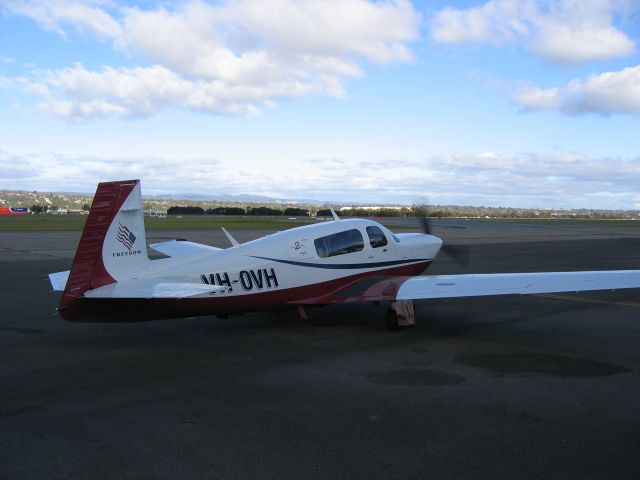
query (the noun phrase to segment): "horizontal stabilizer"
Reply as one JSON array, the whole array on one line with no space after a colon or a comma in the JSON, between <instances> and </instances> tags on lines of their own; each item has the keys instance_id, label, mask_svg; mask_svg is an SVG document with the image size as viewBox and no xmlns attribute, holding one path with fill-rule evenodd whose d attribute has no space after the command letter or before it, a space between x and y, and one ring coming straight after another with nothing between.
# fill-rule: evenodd
<instances>
[{"instance_id":1,"label":"horizontal stabilizer","mask_svg":"<svg viewBox=\"0 0 640 480\"><path fill-rule=\"evenodd\" d=\"M192 242L180 240L172 240L164 242L150 244L149 247L172 258L190 256L221 251L222 249L215 247Z\"/></svg>"},{"instance_id":2,"label":"horizontal stabilizer","mask_svg":"<svg viewBox=\"0 0 640 480\"><path fill-rule=\"evenodd\" d=\"M54 291L64 291L70 272L71 271L65 271L61 272L50 273L48 276L52 287Z\"/></svg>"},{"instance_id":3,"label":"horizontal stabilizer","mask_svg":"<svg viewBox=\"0 0 640 480\"><path fill-rule=\"evenodd\" d=\"M85 297L90 299L97 298L184 298L200 295L210 295L224 289L224 287L195 283L155 283L138 280L133 280L115 283L103 286L93 290L89 290L84 293Z\"/></svg>"},{"instance_id":4,"label":"horizontal stabilizer","mask_svg":"<svg viewBox=\"0 0 640 480\"><path fill-rule=\"evenodd\" d=\"M413 277L404 282L399 289L395 299L401 300L500 295L507 294L534 294L560 292L574 292L596 290L611 290L640 287L640 270L616 270L610 271L562 272L491 274L445 275Z\"/></svg>"}]
</instances>

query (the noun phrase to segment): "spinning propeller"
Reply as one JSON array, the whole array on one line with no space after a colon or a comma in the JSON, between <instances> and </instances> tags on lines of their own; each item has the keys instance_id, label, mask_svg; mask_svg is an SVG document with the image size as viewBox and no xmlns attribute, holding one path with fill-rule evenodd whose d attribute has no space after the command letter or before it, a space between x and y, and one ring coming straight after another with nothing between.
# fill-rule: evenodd
<instances>
[{"instance_id":1,"label":"spinning propeller","mask_svg":"<svg viewBox=\"0 0 640 480\"><path fill-rule=\"evenodd\" d=\"M470 250L467 246L446 244L443 239L443 243L440 252L451 259L456 263L465 267L468 266L470 257ZM428 212L426 208L422 208L421 211L421 216L419 217L422 227L424 233L431 235L433 235L432 230L432 224L431 220L428 216Z\"/></svg>"}]
</instances>

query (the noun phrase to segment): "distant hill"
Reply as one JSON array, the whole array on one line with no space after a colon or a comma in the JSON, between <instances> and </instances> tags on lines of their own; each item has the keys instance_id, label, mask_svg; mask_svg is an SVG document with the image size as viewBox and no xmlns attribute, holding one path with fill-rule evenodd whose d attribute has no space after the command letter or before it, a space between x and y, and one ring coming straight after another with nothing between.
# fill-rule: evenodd
<instances>
[{"instance_id":1,"label":"distant hill","mask_svg":"<svg viewBox=\"0 0 640 480\"><path fill-rule=\"evenodd\" d=\"M310 199L283 199L260 195L246 194L197 194L169 194L147 195L142 197L149 200L155 199L160 200L172 199L177 200L208 201L239 202L262 203L271 203L289 205L296 204L321 206L332 202Z\"/></svg>"},{"instance_id":2,"label":"distant hill","mask_svg":"<svg viewBox=\"0 0 640 480\"><path fill-rule=\"evenodd\" d=\"M206 209L221 206L230 206L234 205L251 206L261 205L282 206L318 207L326 205L330 205L334 203L310 199L283 199L260 195L244 194L231 195L227 194L171 194L143 195L143 201L146 208L154 210L164 210L174 205L187 205L200 206ZM82 209L83 205L91 204L93 196L88 194L68 192L49 192L0 190L0 206L13 207L30 207L34 205L53 207L63 210L70 209Z\"/></svg>"},{"instance_id":3,"label":"distant hill","mask_svg":"<svg viewBox=\"0 0 640 480\"><path fill-rule=\"evenodd\" d=\"M59 193L47 192L0 190L0 206L7 207L25 207L30 208L34 205L46 206L50 208L55 207L59 209L64 209L81 210L85 204L90 204L93 197L88 195L82 194Z\"/></svg>"},{"instance_id":4,"label":"distant hill","mask_svg":"<svg viewBox=\"0 0 640 480\"><path fill-rule=\"evenodd\" d=\"M360 204L352 210L353 204L338 203L307 199L282 199L259 195L245 194L232 195L226 194L159 194L143 196L144 209L166 212L171 206L196 206L206 210L211 208L235 206L247 209L264 206L279 209L289 206L307 209L313 214L330 204L344 216L410 216L422 214L420 209L387 205ZM535 209L500 207L443 205L431 205L426 208L428 215L439 217L506 218L572 218L595 219L640 219L640 211L636 210L568 209ZM81 210L91 204L93 196L79 193L48 192L0 190L0 207L25 207L30 208L35 205L46 206L51 210Z\"/></svg>"}]
</instances>

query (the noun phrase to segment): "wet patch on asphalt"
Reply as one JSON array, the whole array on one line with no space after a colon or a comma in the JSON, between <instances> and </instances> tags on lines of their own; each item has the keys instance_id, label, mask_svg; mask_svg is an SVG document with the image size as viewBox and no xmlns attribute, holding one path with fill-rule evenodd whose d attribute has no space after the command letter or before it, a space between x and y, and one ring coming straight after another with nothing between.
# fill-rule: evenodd
<instances>
[{"instance_id":1,"label":"wet patch on asphalt","mask_svg":"<svg viewBox=\"0 0 640 480\"><path fill-rule=\"evenodd\" d=\"M373 384L382 385L410 386L443 386L459 384L465 381L466 377L436 370L428 369L400 369L402 370L378 371L371 371L364 374L364 379L368 382Z\"/></svg>"},{"instance_id":2,"label":"wet patch on asphalt","mask_svg":"<svg viewBox=\"0 0 640 480\"><path fill-rule=\"evenodd\" d=\"M561 376L578 377L592 377L613 375L632 371L628 368L619 365L586 359L582 359L542 353L513 353L500 355L490 354L464 354L456 357L456 362L465 365L485 369L504 374L537 373Z\"/></svg>"},{"instance_id":3,"label":"wet patch on asphalt","mask_svg":"<svg viewBox=\"0 0 640 480\"><path fill-rule=\"evenodd\" d=\"M14 410L0 411L0 418L7 418L16 416L21 415L29 414L43 409L44 407L40 405L35 405L33 406L28 406L15 409Z\"/></svg>"},{"instance_id":4,"label":"wet patch on asphalt","mask_svg":"<svg viewBox=\"0 0 640 480\"><path fill-rule=\"evenodd\" d=\"M43 331L41 330L29 328L21 327L0 327L0 331L11 331L21 333L28 333L32 334L37 333L43 333Z\"/></svg>"}]
</instances>

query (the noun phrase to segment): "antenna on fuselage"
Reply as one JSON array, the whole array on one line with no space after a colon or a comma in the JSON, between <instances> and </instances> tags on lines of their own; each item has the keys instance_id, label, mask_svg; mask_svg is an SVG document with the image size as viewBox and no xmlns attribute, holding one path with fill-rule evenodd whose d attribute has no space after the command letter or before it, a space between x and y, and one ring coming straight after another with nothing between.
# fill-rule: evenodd
<instances>
[{"instance_id":1,"label":"antenna on fuselage","mask_svg":"<svg viewBox=\"0 0 640 480\"><path fill-rule=\"evenodd\" d=\"M339 217L333 208L331 208L329 209L333 217L334 221L339 221L340 219Z\"/></svg>"},{"instance_id":2,"label":"antenna on fuselage","mask_svg":"<svg viewBox=\"0 0 640 480\"><path fill-rule=\"evenodd\" d=\"M236 247L240 245L240 243L223 227L221 227L222 230L225 235L232 245L232 247Z\"/></svg>"}]
</instances>

